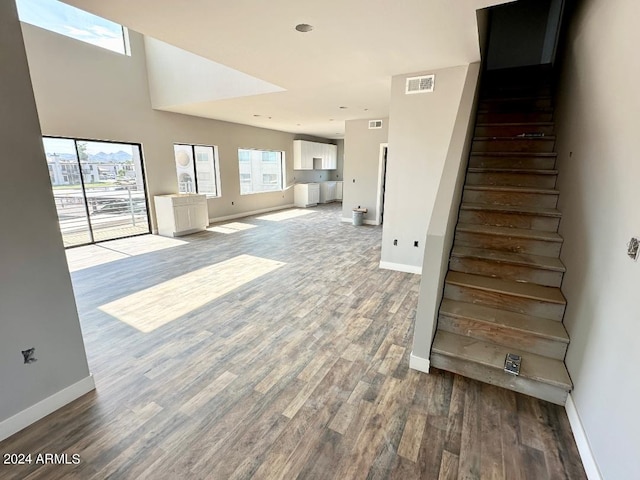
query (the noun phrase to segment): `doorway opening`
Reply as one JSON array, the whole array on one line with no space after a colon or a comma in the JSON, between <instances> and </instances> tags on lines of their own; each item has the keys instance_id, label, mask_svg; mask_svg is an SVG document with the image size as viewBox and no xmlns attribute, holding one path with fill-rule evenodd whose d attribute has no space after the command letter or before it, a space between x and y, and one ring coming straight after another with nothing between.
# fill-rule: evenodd
<instances>
[{"instance_id":1,"label":"doorway opening","mask_svg":"<svg viewBox=\"0 0 640 480\"><path fill-rule=\"evenodd\" d=\"M44 136L43 140L49 174L61 231L65 248L150 233L147 197L140 145L131 143L87 140Z\"/></svg>"},{"instance_id":2,"label":"doorway opening","mask_svg":"<svg viewBox=\"0 0 640 480\"><path fill-rule=\"evenodd\" d=\"M383 142L380 146L379 163L377 197L378 199L376 224L380 226L383 222L384 212L385 190L386 182L387 162L388 144Z\"/></svg>"}]
</instances>

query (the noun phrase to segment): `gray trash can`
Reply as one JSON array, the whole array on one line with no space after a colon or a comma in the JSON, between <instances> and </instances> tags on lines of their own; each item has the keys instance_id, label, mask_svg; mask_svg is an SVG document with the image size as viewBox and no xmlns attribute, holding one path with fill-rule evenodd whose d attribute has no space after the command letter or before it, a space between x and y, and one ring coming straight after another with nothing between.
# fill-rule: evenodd
<instances>
[{"instance_id":1,"label":"gray trash can","mask_svg":"<svg viewBox=\"0 0 640 480\"><path fill-rule=\"evenodd\" d=\"M363 226L364 211L361 210L363 209L353 209L352 218L352 222L354 226Z\"/></svg>"}]
</instances>

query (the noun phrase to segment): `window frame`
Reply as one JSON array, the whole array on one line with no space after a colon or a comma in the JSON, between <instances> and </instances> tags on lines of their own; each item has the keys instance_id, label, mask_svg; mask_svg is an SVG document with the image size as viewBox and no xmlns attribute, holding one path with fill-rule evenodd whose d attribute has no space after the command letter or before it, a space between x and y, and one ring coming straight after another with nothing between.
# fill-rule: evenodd
<instances>
[{"instance_id":1,"label":"window frame","mask_svg":"<svg viewBox=\"0 0 640 480\"><path fill-rule=\"evenodd\" d=\"M192 193L204 195L208 198L222 198L220 171L220 166L218 150L218 146L196 143L192 143L174 142L174 166L176 169L176 178L178 182L178 193ZM213 163L212 167L213 179L213 184L216 190L215 194L199 191L199 184L198 177L196 147L207 148L211 148L213 153ZM176 153L175 146L185 147L189 147L191 151L191 160L193 163L193 179L195 188L195 192L184 192L180 191L180 174L177 169L178 167L175 156Z\"/></svg>"},{"instance_id":2,"label":"window frame","mask_svg":"<svg viewBox=\"0 0 640 480\"><path fill-rule=\"evenodd\" d=\"M29 0L16 0L18 15L20 21L25 23L74 40L97 47L116 54L127 56L131 56L131 47L128 29L123 25L80 8L66 3L59 0L46 0L48 12L57 12L55 5L60 4L60 10L68 15L68 19L73 17L72 13L81 18L88 19L98 19L111 25L118 26L120 30L119 35L121 43L121 48L115 49L95 41L96 37L84 38L80 35L61 30L57 24L44 21L36 15L32 17L28 14L35 12L30 7ZM87 31L87 26L106 28L98 23L80 23L68 22L71 24L65 26L78 31ZM25 15L20 15L22 11Z\"/></svg>"},{"instance_id":3,"label":"window frame","mask_svg":"<svg viewBox=\"0 0 640 480\"><path fill-rule=\"evenodd\" d=\"M253 148L238 147L238 155L237 159L238 163L239 181L239 188L241 196L282 192L286 190L286 172L285 151L283 150L259 148L251 147ZM265 152L280 154L280 158L273 161L266 161L261 158L260 163L279 164L279 173L280 179L279 188L271 190L264 190L247 192L243 193L242 188L243 183L242 180L242 173L240 170L240 151L260 152L261 156ZM249 185L253 186L253 176L251 172ZM265 173L261 171L260 176L264 177ZM264 185L263 181L260 185ZM248 183L244 183L245 186Z\"/></svg>"}]
</instances>

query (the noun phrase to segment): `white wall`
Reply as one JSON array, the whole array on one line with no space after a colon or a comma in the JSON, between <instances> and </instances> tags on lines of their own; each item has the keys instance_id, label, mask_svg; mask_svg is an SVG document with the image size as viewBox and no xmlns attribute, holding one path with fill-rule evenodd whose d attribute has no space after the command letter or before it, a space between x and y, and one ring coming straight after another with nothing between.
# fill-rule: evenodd
<instances>
[{"instance_id":1,"label":"white wall","mask_svg":"<svg viewBox=\"0 0 640 480\"><path fill-rule=\"evenodd\" d=\"M178 114L153 110L150 101L143 37L130 30L132 56L125 56L26 24L22 24L27 53L42 131L47 135L142 143L149 196L177 192L177 182L173 152L173 143L213 144L219 147L222 198L209 199L209 217L215 218L268 208L275 208L293 203L293 189L277 192L240 196L237 148L254 148L284 151L287 165L286 177L288 186L293 182L293 134Z\"/></svg>"},{"instance_id":2,"label":"white wall","mask_svg":"<svg viewBox=\"0 0 640 480\"><path fill-rule=\"evenodd\" d=\"M377 192L379 177L380 144L387 142L389 119L385 118L381 129L369 129L369 120L354 120L345 122L344 158L343 163L343 203L342 218L347 219L352 219L352 210L357 207L367 208L368 212L364 216L365 222L373 223L377 220L378 204L378 197Z\"/></svg>"},{"instance_id":3,"label":"white wall","mask_svg":"<svg viewBox=\"0 0 640 480\"><path fill-rule=\"evenodd\" d=\"M274 85L161 41L150 37L145 37L144 40L150 88L150 95L153 106L157 108L215 100L283 91L283 89Z\"/></svg>"},{"instance_id":4,"label":"white wall","mask_svg":"<svg viewBox=\"0 0 640 480\"><path fill-rule=\"evenodd\" d=\"M0 177L0 221L3 226L0 235L0 439L49 412L46 406L25 417L18 414L64 389L88 379L89 390L93 385L89 372L80 327L53 200L21 32L14 2L0 2L0 79L0 124L0 138L3 173ZM25 366L21 351L35 346L37 362Z\"/></svg>"},{"instance_id":5,"label":"white wall","mask_svg":"<svg viewBox=\"0 0 640 480\"><path fill-rule=\"evenodd\" d=\"M381 263L410 271L421 272L427 228L429 222L462 95L468 65L393 77L392 84L389 122L387 174L381 259ZM423 74L435 74L435 87L432 93L405 95L406 78ZM347 150L345 154L346 162L350 161ZM398 246L393 245L394 238L398 240ZM418 247L414 247L414 241L418 241Z\"/></svg>"},{"instance_id":6,"label":"white wall","mask_svg":"<svg viewBox=\"0 0 640 480\"><path fill-rule=\"evenodd\" d=\"M411 367L428 373L430 353L432 341L436 331L438 313L444 290L444 280L448 269L450 253L453 243L467 167L475 126L476 100L479 83L480 63L469 64L462 97L445 162L428 228L425 245L418 307L416 312Z\"/></svg>"},{"instance_id":7,"label":"white wall","mask_svg":"<svg viewBox=\"0 0 640 480\"><path fill-rule=\"evenodd\" d=\"M603 478L612 480L638 478L640 473L640 416L638 410L640 383L636 368L640 360L640 304L638 290L640 283L640 264L626 257L626 245L632 236L640 236L638 132L640 62L637 47L640 37L637 22L640 17L640 3L635 0L584 0L574 14L564 54L562 80L558 94L559 108L557 114L558 134L560 209L564 215L559 229L564 241L561 258L567 268L562 288L568 302L565 321L571 340L566 361L574 386L572 397Z\"/></svg>"}]
</instances>

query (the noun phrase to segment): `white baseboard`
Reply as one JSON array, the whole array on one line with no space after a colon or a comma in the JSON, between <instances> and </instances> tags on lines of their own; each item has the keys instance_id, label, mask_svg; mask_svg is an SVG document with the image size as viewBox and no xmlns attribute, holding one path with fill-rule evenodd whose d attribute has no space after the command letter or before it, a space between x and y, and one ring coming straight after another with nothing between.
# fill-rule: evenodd
<instances>
[{"instance_id":1,"label":"white baseboard","mask_svg":"<svg viewBox=\"0 0 640 480\"><path fill-rule=\"evenodd\" d=\"M364 219L363 222L366 225L378 226L380 224L379 223L373 220ZM353 218L343 217L341 219L342 222L347 223L352 223L352 219Z\"/></svg>"},{"instance_id":2,"label":"white baseboard","mask_svg":"<svg viewBox=\"0 0 640 480\"><path fill-rule=\"evenodd\" d=\"M565 406L568 418L585 471L589 480L602 480L602 476L596 462L589 444L587 436L572 398L569 393Z\"/></svg>"},{"instance_id":3,"label":"white baseboard","mask_svg":"<svg viewBox=\"0 0 640 480\"><path fill-rule=\"evenodd\" d=\"M95 389L95 384L92 374L81 380L48 397L0 423L0 441L5 439L34 423L83 395Z\"/></svg>"},{"instance_id":4,"label":"white baseboard","mask_svg":"<svg viewBox=\"0 0 640 480\"><path fill-rule=\"evenodd\" d=\"M422 268L416 266L403 264L399 264L390 262L385 262L381 261L378 268L384 269L416 274L422 274Z\"/></svg>"},{"instance_id":5,"label":"white baseboard","mask_svg":"<svg viewBox=\"0 0 640 480\"><path fill-rule=\"evenodd\" d=\"M419 371L426 373L429 373L430 363L429 359L424 358L416 356L412 353L410 355L410 368Z\"/></svg>"},{"instance_id":6,"label":"white baseboard","mask_svg":"<svg viewBox=\"0 0 640 480\"><path fill-rule=\"evenodd\" d=\"M286 209L295 207L295 204L289 204L285 205L277 206L257 210L244 212L220 217L210 218L209 220L210 224L212 223L216 223L239 218L271 212L273 211Z\"/></svg>"}]
</instances>

